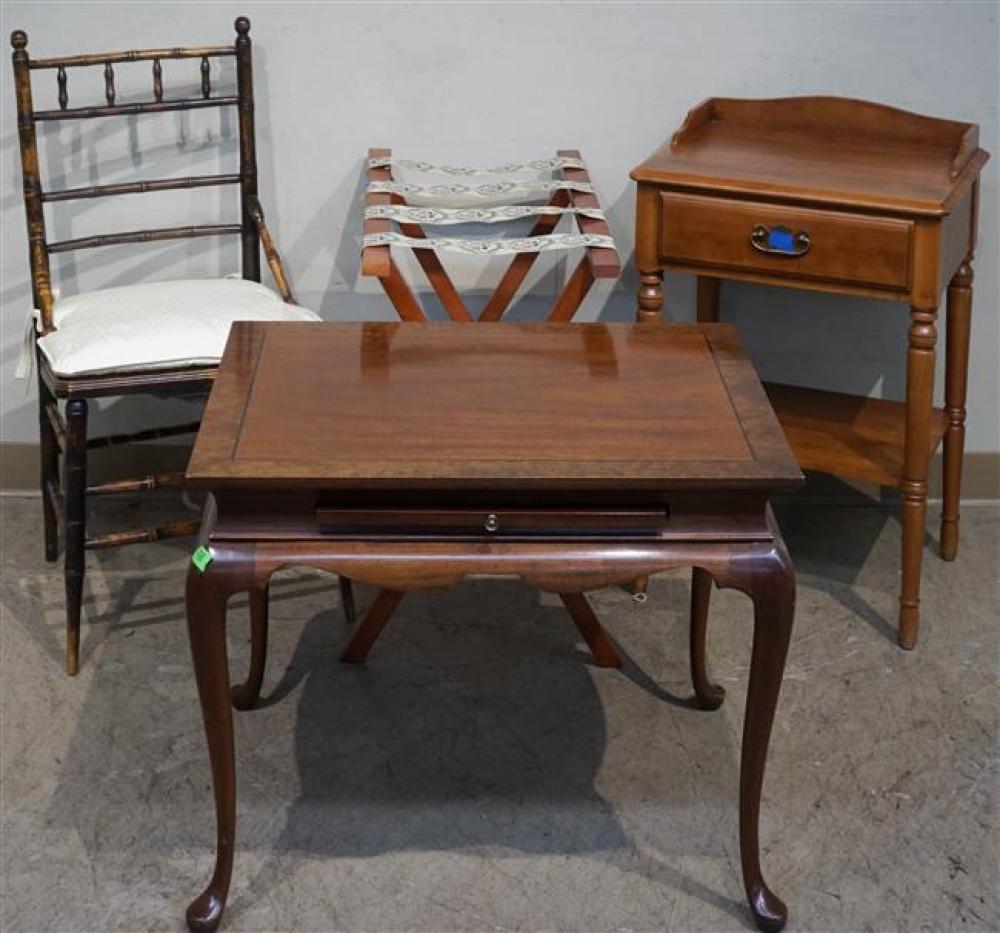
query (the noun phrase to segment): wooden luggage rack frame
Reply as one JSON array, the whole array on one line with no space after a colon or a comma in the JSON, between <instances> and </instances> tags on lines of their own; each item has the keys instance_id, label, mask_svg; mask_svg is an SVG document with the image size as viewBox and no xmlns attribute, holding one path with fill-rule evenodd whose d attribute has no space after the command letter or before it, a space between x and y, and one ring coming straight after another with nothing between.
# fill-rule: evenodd
<instances>
[{"instance_id":1,"label":"wooden luggage rack frame","mask_svg":"<svg viewBox=\"0 0 1000 933\"><path fill-rule=\"evenodd\" d=\"M584 255L545 318L550 321L568 321L573 318L596 279L617 279L621 272L620 260L587 170L578 150L558 150L554 162L569 162L560 169L562 186L553 188L544 207L553 211L539 215L527 238L539 241L540 249L523 251L516 254L478 317L474 318L452 282L435 249L411 245L420 266L449 317L456 321L500 321L541 251L546 251L546 241L562 218L568 214L575 219L581 240L595 245L584 245ZM390 218L370 216L374 209L409 205L403 193L375 190L385 183L393 183L392 150L385 148L369 148L361 268L362 275L377 277L401 319L413 321L427 320L427 315L391 256L391 245L371 242L383 237L392 238ZM418 240L428 239L421 223L398 221L401 239ZM494 200L489 206L509 208L515 205L499 205ZM481 170L481 174L500 173L498 170ZM436 240L447 248L448 240ZM493 240L486 243L498 244L502 240Z\"/></svg>"}]
</instances>

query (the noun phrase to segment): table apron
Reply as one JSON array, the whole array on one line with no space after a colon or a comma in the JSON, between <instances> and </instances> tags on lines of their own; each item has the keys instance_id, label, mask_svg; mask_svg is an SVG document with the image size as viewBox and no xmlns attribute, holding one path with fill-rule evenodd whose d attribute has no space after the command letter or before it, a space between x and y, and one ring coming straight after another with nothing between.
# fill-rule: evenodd
<instances>
[{"instance_id":1,"label":"table apron","mask_svg":"<svg viewBox=\"0 0 1000 933\"><path fill-rule=\"evenodd\" d=\"M233 591L262 586L275 571L291 567L310 567L332 572L370 585L399 590L422 589L452 586L467 576L519 578L540 589L556 592L581 592L615 585L680 567L701 566L714 572L727 571L742 561L769 557L779 545L774 539L734 540L682 540L485 542L467 541L354 541L331 539L303 541L244 541L208 539L214 559L210 572L234 569Z\"/></svg>"}]
</instances>

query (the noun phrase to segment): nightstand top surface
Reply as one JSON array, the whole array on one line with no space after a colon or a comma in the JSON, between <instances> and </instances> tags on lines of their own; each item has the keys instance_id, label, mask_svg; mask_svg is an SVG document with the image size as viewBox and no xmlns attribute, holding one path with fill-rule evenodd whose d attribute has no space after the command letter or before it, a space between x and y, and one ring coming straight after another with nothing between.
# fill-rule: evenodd
<instances>
[{"instance_id":1,"label":"nightstand top surface","mask_svg":"<svg viewBox=\"0 0 1000 933\"><path fill-rule=\"evenodd\" d=\"M990 156L978 146L978 125L922 116L875 103L832 97L804 97L769 100L709 99L693 109L675 135L632 172L634 180L685 188L867 211L930 216L946 215L955 199L975 177Z\"/></svg>"}]
</instances>

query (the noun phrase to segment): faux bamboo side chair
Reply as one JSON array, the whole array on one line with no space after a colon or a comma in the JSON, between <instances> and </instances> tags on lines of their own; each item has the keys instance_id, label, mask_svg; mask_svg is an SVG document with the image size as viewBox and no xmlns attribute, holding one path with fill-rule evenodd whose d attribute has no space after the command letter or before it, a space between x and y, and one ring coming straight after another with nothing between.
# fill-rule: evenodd
<instances>
[{"instance_id":1,"label":"faux bamboo side chair","mask_svg":"<svg viewBox=\"0 0 1000 933\"><path fill-rule=\"evenodd\" d=\"M297 306L258 199L250 22L242 15L235 20L236 41L231 45L137 50L30 60L26 34L18 29L11 38L35 323L34 358L37 365L45 558L51 562L58 558L60 523L64 531L66 614L66 672L73 676L78 671L80 623L86 551L196 533L199 522L177 522L153 528L87 537L87 497L182 485L184 473L168 473L87 486L87 453L92 449L197 432L197 422L104 437L87 437L88 401L99 397L144 394L187 396L208 394L233 320L318 320L317 314ZM37 123L229 107L237 108L239 167L236 173L138 181L54 190L42 187L36 134ZM241 246L241 277L144 283L55 299L50 276L49 255L120 244L238 235ZM44 205L75 200L228 185L239 186L240 222L112 233L53 242L47 240ZM151 61L152 100L136 103L116 103L115 64ZM200 74L200 96L173 98L164 95L162 64L163 60L191 60ZM102 67L106 102L93 106L69 107L70 72L85 67ZM30 74L36 70L56 71L58 109L34 110ZM236 95L212 93L210 58L235 58ZM280 297L260 283L260 247L262 245ZM255 629L266 628L266 599L251 606ZM353 607L349 581L340 580L345 611ZM65 418L59 412L59 400L65 401Z\"/></svg>"}]
</instances>

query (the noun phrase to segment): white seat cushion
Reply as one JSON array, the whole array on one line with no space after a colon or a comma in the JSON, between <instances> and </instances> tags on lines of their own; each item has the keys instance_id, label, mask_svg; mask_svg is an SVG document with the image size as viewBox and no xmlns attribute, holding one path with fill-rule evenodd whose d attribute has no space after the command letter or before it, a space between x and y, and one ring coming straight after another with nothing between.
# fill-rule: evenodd
<instances>
[{"instance_id":1,"label":"white seat cushion","mask_svg":"<svg viewBox=\"0 0 1000 933\"><path fill-rule=\"evenodd\" d=\"M156 370L219 364L232 322L239 321L320 321L315 312L283 302L272 290L258 283L236 278L166 281L111 288L72 296L58 301L54 307L55 331L38 339L38 345L55 373L62 376L105 374L126 370Z\"/></svg>"}]
</instances>

